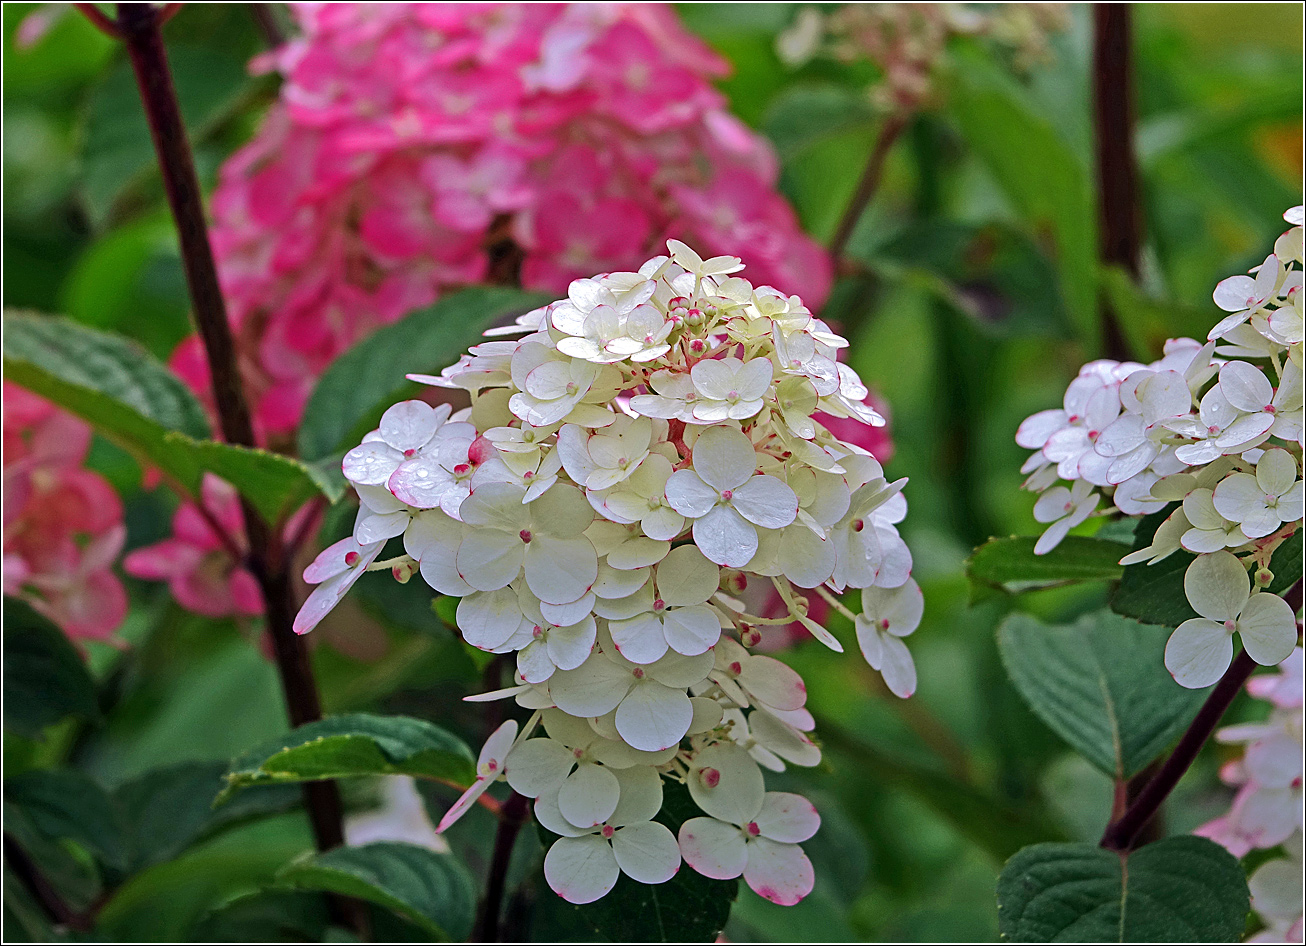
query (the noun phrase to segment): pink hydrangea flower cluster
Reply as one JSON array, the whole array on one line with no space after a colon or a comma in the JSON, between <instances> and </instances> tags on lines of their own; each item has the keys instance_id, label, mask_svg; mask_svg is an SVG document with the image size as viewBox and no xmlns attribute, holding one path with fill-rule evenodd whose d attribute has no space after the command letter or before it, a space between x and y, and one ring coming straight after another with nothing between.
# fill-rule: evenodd
<instances>
[{"instance_id":1,"label":"pink hydrangea flower cluster","mask_svg":"<svg viewBox=\"0 0 1306 946\"><path fill-rule=\"evenodd\" d=\"M1196 833L1218 842L1239 858L1254 850L1284 847L1285 856L1264 862L1249 878L1253 908L1266 927L1250 942L1301 942L1303 937L1302 865L1303 835L1303 649L1298 646L1274 673L1255 676L1246 684L1249 694L1272 705L1266 721L1223 727L1216 735L1220 742L1245 746L1245 754L1222 767L1221 780L1238 788L1230 812L1204 825Z\"/></svg>"},{"instance_id":2,"label":"pink hydrangea flower cluster","mask_svg":"<svg viewBox=\"0 0 1306 946\"><path fill-rule=\"evenodd\" d=\"M731 115L710 81L727 73L727 63L685 31L667 6L634 4L305 4L291 5L303 33L261 61L286 79L258 137L225 164L214 200L214 244L262 437L276 439L295 428L314 381L332 359L378 326L430 303L449 288L487 281L519 281L526 287L562 293L573 278L638 266L671 236L689 240L710 254L748 247L756 278L820 307L828 293L832 270L823 249L800 231L793 211L775 189L777 164L770 146ZM204 397L208 383L201 351L191 338L176 353L173 364Z\"/></svg>"},{"instance_id":3,"label":"pink hydrangea flower cluster","mask_svg":"<svg viewBox=\"0 0 1306 946\"><path fill-rule=\"evenodd\" d=\"M126 536L121 501L104 477L83 467L91 442L91 430L86 424L43 399L7 381L3 387L3 594L20 598L61 627L71 639L110 639L125 617L128 609L127 594L111 567L122 548Z\"/></svg>"}]
</instances>

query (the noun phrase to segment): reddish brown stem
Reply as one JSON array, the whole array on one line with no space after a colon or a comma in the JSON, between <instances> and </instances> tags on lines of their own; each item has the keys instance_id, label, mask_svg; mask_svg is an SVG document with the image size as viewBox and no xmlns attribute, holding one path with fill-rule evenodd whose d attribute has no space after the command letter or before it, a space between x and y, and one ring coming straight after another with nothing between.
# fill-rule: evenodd
<instances>
[{"instance_id":1,"label":"reddish brown stem","mask_svg":"<svg viewBox=\"0 0 1306 946\"><path fill-rule=\"evenodd\" d=\"M837 272L842 268L841 262L849 240L859 220L877 192L883 176L884 166L892 146L907 126L908 120L906 115L894 114L887 117L873 146L859 181L830 241L828 251Z\"/></svg>"},{"instance_id":2,"label":"reddish brown stem","mask_svg":"<svg viewBox=\"0 0 1306 946\"><path fill-rule=\"evenodd\" d=\"M502 806L488 875L486 892L472 937L473 942L499 942L502 907L512 852L521 829L530 819L529 799L515 792Z\"/></svg>"},{"instance_id":3,"label":"reddish brown stem","mask_svg":"<svg viewBox=\"0 0 1306 946\"><path fill-rule=\"evenodd\" d=\"M75 3L74 7L85 16L88 21L104 34L115 39L121 39L121 34L118 24L103 14L94 3Z\"/></svg>"},{"instance_id":4,"label":"reddish brown stem","mask_svg":"<svg viewBox=\"0 0 1306 946\"><path fill-rule=\"evenodd\" d=\"M215 403L224 439L233 444L253 446L256 440L237 365L236 352L209 240L199 185L159 27L162 12L149 3L118 4L118 26L128 50L149 125L166 195L178 232L181 254L195 319L209 365ZM304 642L293 632L294 598L278 536L250 503L242 499L250 564L263 592L268 630L274 647L291 725L298 726L321 718L320 702ZM343 832L338 791L332 782L307 785L305 794L319 849L325 850L343 843Z\"/></svg>"},{"instance_id":5,"label":"reddish brown stem","mask_svg":"<svg viewBox=\"0 0 1306 946\"><path fill-rule=\"evenodd\" d=\"M1122 267L1136 280L1140 272L1142 230L1139 176L1134 147L1134 113L1131 34L1131 13L1127 3L1103 3L1093 6L1094 32L1094 122L1096 143L1099 253L1103 263ZM1117 314L1105 299L1101 304L1103 343L1108 358L1128 361L1130 350Z\"/></svg>"},{"instance_id":6,"label":"reddish brown stem","mask_svg":"<svg viewBox=\"0 0 1306 946\"><path fill-rule=\"evenodd\" d=\"M1172 753L1120 817L1107 826L1100 843L1101 847L1122 852L1133 851L1140 834L1158 812L1162 804L1191 765L1216 728L1225 713L1257 665L1246 652L1241 651L1212 691Z\"/></svg>"},{"instance_id":7,"label":"reddish brown stem","mask_svg":"<svg viewBox=\"0 0 1306 946\"><path fill-rule=\"evenodd\" d=\"M6 832L3 837L4 864L28 890L53 923L61 927L80 932L87 932L94 926L91 918L72 909L13 836Z\"/></svg>"}]
</instances>

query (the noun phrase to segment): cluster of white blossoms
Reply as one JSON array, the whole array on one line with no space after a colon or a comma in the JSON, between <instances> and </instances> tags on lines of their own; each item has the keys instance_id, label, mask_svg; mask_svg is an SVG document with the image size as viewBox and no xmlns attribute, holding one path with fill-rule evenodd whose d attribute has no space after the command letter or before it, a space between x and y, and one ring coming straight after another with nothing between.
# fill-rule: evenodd
<instances>
[{"instance_id":1,"label":"cluster of white blossoms","mask_svg":"<svg viewBox=\"0 0 1306 946\"><path fill-rule=\"evenodd\" d=\"M1269 567L1274 552L1284 541L1299 541L1303 515L1303 207L1295 207L1283 216L1293 227L1279 237L1271 254L1248 275L1235 275L1217 284L1213 301L1228 314L1211 331L1206 345L1188 338L1168 341L1163 358L1148 365L1101 360L1086 364L1066 392L1063 409L1038 412L1019 426L1016 442L1036 451L1025 465L1026 488L1042 492L1033 510L1037 519L1050 525L1034 548L1039 555L1051 551L1069 532L1096 512L1103 498L1125 515L1148 515L1180 502L1156 531L1150 545L1123 558L1121 564L1156 563L1182 548L1198 555L1186 571L1184 586L1189 603L1200 617L1183 622L1171 635L1164 663L1180 685L1199 689L1218 681L1233 660L1233 635L1238 634L1247 653L1260 665L1276 665L1289 656L1299 636L1295 614L1282 597L1264 591L1274 579Z\"/></svg>"},{"instance_id":2,"label":"cluster of white blossoms","mask_svg":"<svg viewBox=\"0 0 1306 946\"><path fill-rule=\"evenodd\" d=\"M669 252L634 271L573 281L566 297L488 335L525 337L482 342L439 376L411 376L415 381L468 392L472 404L456 413L415 400L394 405L342 464L361 501L353 536L324 551L304 575L317 586L296 621L301 633L315 625L365 570L389 568L401 582L418 573L436 592L460 598L456 621L466 643L494 654L516 654L515 686L469 699L511 698L534 713L523 727L509 721L490 737L480 755L477 781L442 821L443 830L498 778L534 801L537 820L559 837L544 860L547 882L564 898L580 904L605 896L623 872L643 884L667 882L684 862L709 878L742 878L774 903L795 904L813 888L813 869L799 845L816 833L820 817L800 795L765 791L761 770L819 764L802 678L777 659L754 653L762 625L800 622L822 643L841 652L839 641L806 613L813 592L854 621L859 648L895 694L909 697L916 685L915 665L902 639L918 626L923 608L909 553L895 526L907 513L900 480L890 483L872 455L833 436L820 421L829 416L882 425L857 374L837 359L846 342L793 297L741 279L738 257L702 258L683 243L668 241ZM683 823L677 836L658 820L665 778L683 784L704 814ZM790 613L769 619L749 614L739 595L750 581L772 582ZM406 555L376 562L383 543L401 535ZM834 595L859 588L863 610L853 614Z\"/></svg>"}]
</instances>

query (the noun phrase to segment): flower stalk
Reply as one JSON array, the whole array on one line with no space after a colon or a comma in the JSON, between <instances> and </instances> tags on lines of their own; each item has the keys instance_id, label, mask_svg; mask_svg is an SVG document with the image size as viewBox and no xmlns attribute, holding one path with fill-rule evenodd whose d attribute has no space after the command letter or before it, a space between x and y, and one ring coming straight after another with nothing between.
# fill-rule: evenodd
<instances>
[{"instance_id":1,"label":"flower stalk","mask_svg":"<svg viewBox=\"0 0 1306 946\"><path fill-rule=\"evenodd\" d=\"M169 206L178 231L182 260L196 322L211 371L214 400L223 437L228 443L254 447L254 432L237 365L236 352L205 223L202 196L160 30L163 13L148 3L120 3L114 28L127 47L148 122ZM267 628L272 642L291 725L299 726L322 718L320 700L306 647L292 629L296 606L288 569L289 557L276 532L249 502L241 500L249 546L248 563L258 581L265 601ZM305 800L318 850L327 850L344 843L342 812L338 789L332 781L305 784Z\"/></svg>"}]
</instances>

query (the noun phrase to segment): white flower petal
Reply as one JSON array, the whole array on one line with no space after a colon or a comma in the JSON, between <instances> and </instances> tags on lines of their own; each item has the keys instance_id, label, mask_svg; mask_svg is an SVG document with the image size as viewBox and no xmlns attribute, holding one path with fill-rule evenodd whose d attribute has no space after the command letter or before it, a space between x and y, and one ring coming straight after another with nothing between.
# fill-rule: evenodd
<instances>
[{"instance_id":1,"label":"white flower petal","mask_svg":"<svg viewBox=\"0 0 1306 946\"><path fill-rule=\"evenodd\" d=\"M756 762L740 746L720 744L709 746L699 751L692 760L690 773L686 782L692 797L700 809L715 818L742 826L753 820L761 809L765 793L762 773Z\"/></svg>"},{"instance_id":2,"label":"white flower petal","mask_svg":"<svg viewBox=\"0 0 1306 946\"><path fill-rule=\"evenodd\" d=\"M785 906L795 905L812 891L815 879L812 865L800 847L794 844L782 844L763 837L750 840L747 846L748 862L743 875L749 887L760 896L774 903Z\"/></svg>"},{"instance_id":3,"label":"white flower petal","mask_svg":"<svg viewBox=\"0 0 1306 946\"><path fill-rule=\"evenodd\" d=\"M779 529L793 522L798 510L798 500L792 489L776 476L758 475L752 477L741 486L732 491L731 504L745 519L763 528Z\"/></svg>"},{"instance_id":4,"label":"white flower petal","mask_svg":"<svg viewBox=\"0 0 1306 946\"><path fill-rule=\"evenodd\" d=\"M879 669L888 688L897 696L904 699L910 697L916 689L917 677L914 662L906 645L901 638L891 635L885 635L883 639L883 652L882 665Z\"/></svg>"},{"instance_id":5,"label":"white flower petal","mask_svg":"<svg viewBox=\"0 0 1306 946\"><path fill-rule=\"evenodd\" d=\"M696 817L683 823L679 832L679 842L681 857L697 872L707 877L725 880L741 876L748 860L748 852L742 831L737 827L709 817Z\"/></svg>"},{"instance_id":6,"label":"white flower petal","mask_svg":"<svg viewBox=\"0 0 1306 946\"><path fill-rule=\"evenodd\" d=\"M766 792L761 809L753 821L760 828L761 836L782 843L800 843L812 837L820 827L820 816L810 801L801 795L784 792Z\"/></svg>"},{"instance_id":7,"label":"white flower petal","mask_svg":"<svg viewBox=\"0 0 1306 946\"><path fill-rule=\"evenodd\" d=\"M1250 590L1250 582L1246 569L1232 553L1222 551L1199 557L1190 564L1185 574L1184 586L1187 599L1195 611L1204 618L1217 622L1235 619L1247 601Z\"/></svg>"},{"instance_id":8,"label":"white flower petal","mask_svg":"<svg viewBox=\"0 0 1306 946\"><path fill-rule=\"evenodd\" d=\"M689 656L705 653L717 643L721 634L720 622L713 610L703 605L669 609L663 617L663 632L667 644L678 653Z\"/></svg>"},{"instance_id":9,"label":"white flower petal","mask_svg":"<svg viewBox=\"0 0 1306 946\"><path fill-rule=\"evenodd\" d=\"M604 767L592 762L581 762L563 783L558 792L558 807L564 818L570 823L582 828L595 826L604 822L616 808L619 796L619 786L616 776Z\"/></svg>"},{"instance_id":10,"label":"white flower petal","mask_svg":"<svg viewBox=\"0 0 1306 946\"><path fill-rule=\"evenodd\" d=\"M758 542L757 529L729 506L717 506L695 521L693 529L694 542L707 558L719 565L735 568L742 568L750 562L757 550Z\"/></svg>"},{"instance_id":11,"label":"white flower petal","mask_svg":"<svg viewBox=\"0 0 1306 946\"><path fill-rule=\"evenodd\" d=\"M569 715L581 717L597 717L615 709L636 681L630 672L597 652L591 656L579 669L556 672L549 681L549 692L558 708Z\"/></svg>"},{"instance_id":12,"label":"white flower petal","mask_svg":"<svg viewBox=\"0 0 1306 946\"><path fill-rule=\"evenodd\" d=\"M614 773L620 786L620 799L616 808L608 820L609 824L618 827L649 821L661 810L663 799L663 794L661 777L651 765L666 761L667 756L660 757L644 754L649 763L616 769ZM634 754L637 750L628 750Z\"/></svg>"},{"instance_id":13,"label":"white flower petal","mask_svg":"<svg viewBox=\"0 0 1306 946\"><path fill-rule=\"evenodd\" d=\"M672 474L666 483L665 493L668 504L679 514L692 518L699 518L712 510L720 498L719 493L701 479L693 470L680 470Z\"/></svg>"},{"instance_id":14,"label":"white flower petal","mask_svg":"<svg viewBox=\"0 0 1306 946\"><path fill-rule=\"evenodd\" d=\"M422 400L407 400L395 404L386 410L381 419L378 428L383 441L400 452L417 449L428 443L451 411L450 405L443 405L439 411Z\"/></svg>"},{"instance_id":15,"label":"white flower petal","mask_svg":"<svg viewBox=\"0 0 1306 946\"><path fill-rule=\"evenodd\" d=\"M562 898L573 904L585 904L598 900L611 891L619 876L618 864L610 844L600 836L591 834L583 837L562 837L549 849L544 862L544 873L550 888Z\"/></svg>"},{"instance_id":16,"label":"white flower petal","mask_svg":"<svg viewBox=\"0 0 1306 946\"><path fill-rule=\"evenodd\" d=\"M503 587L515 579L521 572L524 544L519 538L500 531L487 529L471 531L462 541L458 548L456 562L458 574L472 587L482 591L492 591Z\"/></svg>"},{"instance_id":17,"label":"white flower petal","mask_svg":"<svg viewBox=\"0 0 1306 946\"><path fill-rule=\"evenodd\" d=\"M667 651L668 643L664 635L662 622L654 612L646 612L629 619L612 621L608 627L614 643L619 653L636 664L649 664L661 658Z\"/></svg>"},{"instance_id":18,"label":"white flower petal","mask_svg":"<svg viewBox=\"0 0 1306 946\"><path fill-rule=\"evenodd\" d=\"M617 709L615 724L622 738L635 748L647 751L656 751L676 745L685 735L692 720L693 710L689 698L683 690L674 689L649 678L636 683Z\"/></svg>"},{"instance_id":19,"label":"white flower petal","mask_svg":"<svg viewBox=\"0 0 1306 946\"><path fill-rule=\"evenodd\" d=\"M669 605L682 606L703 604L717 591L719 583L719 569L694 546L686 545L673 549L657 567L656 572L657 596Z\"/></svg>"},{"instance_id":20,"label":"white flower petal","mask_svg":"<svg viewBox=\"0 0 1306 946\"><path fill-rule=\"evenodd\" d=\"M742 663L738 678L741 685L757 699L778 710L793 710L802 707L805 703L807 694L804 682L798 673L780 661L764 655L752 655Z\"/></svg>"},{"instance_id":21,"label":"white flower petal","mask_svg":"<svg viewBox=\"0 0 1306 946\"><path fill-rule=\"evenodd\" d=\"M1192 689L1204 688L1218 681L1228 668L1233 658L1232 634L1221 624L1201 617L1183 622L1172 634L1165 649L1165 666L1179 685Z\"/></svg>"},{"instance_id":22,"label":"white flower petal","mask_svg":"<svg viewBox=\"0 0 1306 946\"><path fill-rule=\"evenodd\" d=\"M648 884L659 884L670 880L679 870L681 859L680 850L675 837L666 826L656 822L646 821L618 829L612 837L612 849L620 869L637 882Z\"/></svg>"},{"instance_id":23,"label":"white flower petal","mask_svg":"<svg viewBox=\"0 0 1306 946\"><path fill-rule=\"evenodd\" d=\"M1236 625L1246 651L1257 663L1266 666L1274 666L1286 659L1292 652L1297 640L1297 627L1291 606L1282 598L1271 593L1259 592L1250 596L1242 609Z\"/></svg>"},{"instance_id":24,"label":"white flower petal","mask_svg":"<svg viewBox=\"0 0 1306 946\"><path fill-rule=\"evenodd\" d=\"M544 602L566 604L586 594L597 577L598 559L592 545L587 538L559 539L549 535L536 535L525 546L524 561L526 582L531 591Z\"/></svg>"},{"instance_id":25,"label":"white flower petal","mask_svg":"<svg viewBox=\"0 0 1306 946\"><path fill-rule=\"evenodd\" d=\"M504 770L508 783L515 791L532 798L560 788L576 761L571 751L558 740L547 738L531 738L517 745L510 753L506 761Z\"/></svg>"},{"instance_id":26,"label":"white flower petal","mask_svg":"<svg viewBox=\"0 0 1306 946\"><path fill-rule=\"evenodd\" d=\"M704 483L718 491L733 490L748 480L755 473L757 458L752 443L744 434L730 427L715 426L704 429L693 445L693 468Z\"/></svg>"},{"instance_id":27,"label":"white flower petal","mask_svg":"<svg viewBox=\"0 0 1306 946\"><path fill-rule=\"evenodd\" d=\"M519 627L523 618L516 591L508 587L490 591L474 593L461 598L456 613L457 624L467 643L482 650L493 651L505 643Z\"/></svg>"}]
</instances>

